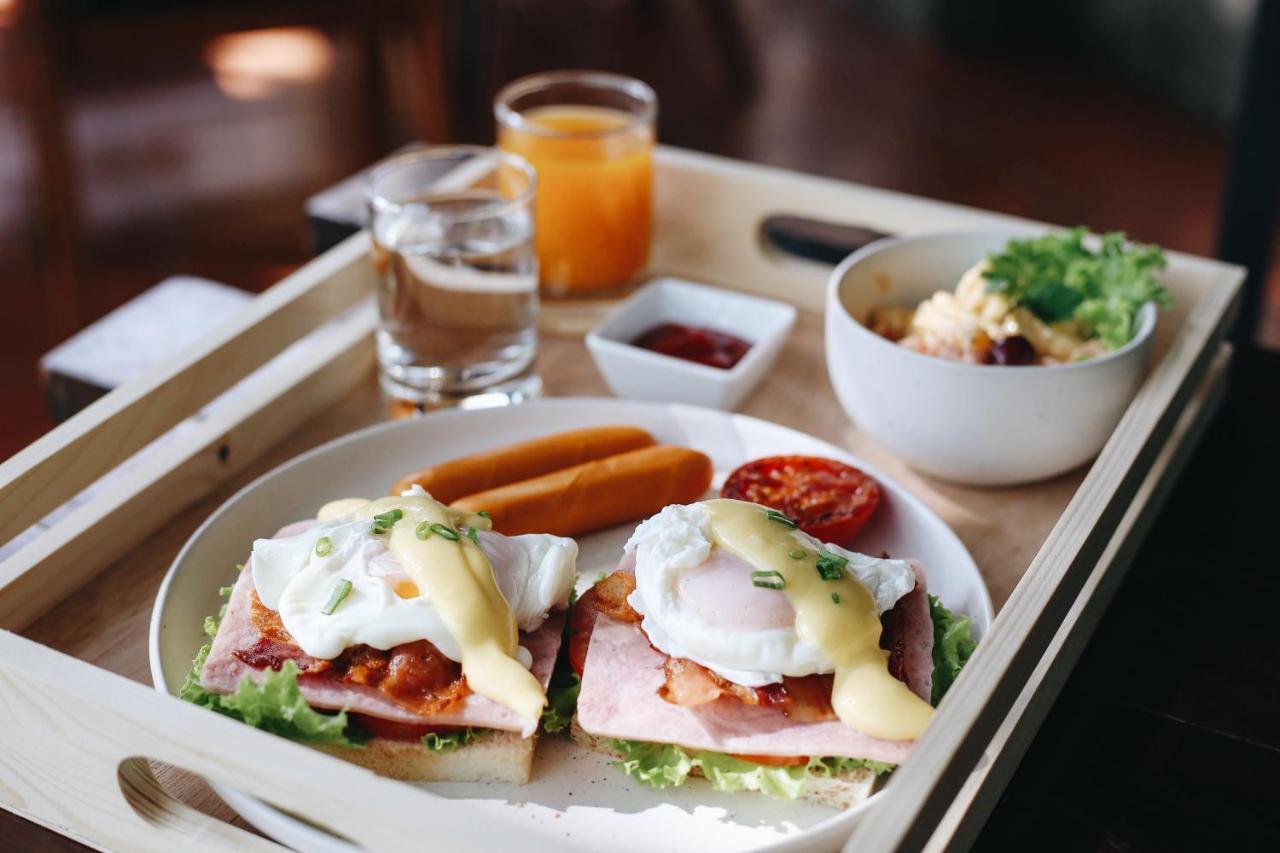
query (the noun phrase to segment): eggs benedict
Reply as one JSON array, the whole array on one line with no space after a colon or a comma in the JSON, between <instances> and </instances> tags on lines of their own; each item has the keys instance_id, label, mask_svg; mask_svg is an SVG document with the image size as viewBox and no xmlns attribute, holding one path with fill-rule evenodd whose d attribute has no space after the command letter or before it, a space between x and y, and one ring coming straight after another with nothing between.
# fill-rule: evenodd
<instances>
[{"instance_id":1,"label":"eggs benedict","mask_svg":"<svg viewBox=\"0 0 1280 853\"><path fill-rule=\"evenodd\" d=\"M668 507L638 526L626 545L620 568L583 595L571 613L569 662L582 677L573 736L581 742L621 756L616 765L639 780L660 786L682 783L689 774L700 774L727 790L753 789L783 797L807 796L845 807L869 794L876 777L903 760L931 717L934 622L922 568L913 561L868 556L823 543L801 531L790 517L752 502L721 499Z\"/></svg>"},{"instance_id":2,"label":"eggs benedict","mask_svg":"<svg viewBox=\"0 0 1280 853\"><path fill-rule=\"evenodd\" d=\"M447 508L417 486L396 497L334 501L321 508L315 520L288 526L275 537L255 541L199 672L199 687L224 701L209 703L217 709L233 708L238 695L291 676L297 680L281 689L296 692L309 713L339 711L350 731L347 740L301 736L321 748L388 775L418 780L527 781L536 732L562 632L563 614L574 582L577 545L573 540L541 533L507 537L492 531L488 515ZM325 729L324 716L310 727Z\"/></svg>"}]
</instances>

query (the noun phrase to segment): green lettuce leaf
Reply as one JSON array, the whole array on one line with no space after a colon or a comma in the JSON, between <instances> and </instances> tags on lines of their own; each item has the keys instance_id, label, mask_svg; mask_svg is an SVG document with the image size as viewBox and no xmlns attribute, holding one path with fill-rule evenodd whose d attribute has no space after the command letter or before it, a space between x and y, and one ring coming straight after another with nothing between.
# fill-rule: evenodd
<instances>
[{"instance_id":1,"label":"green lettuce leaf","mask_svg":"<svg viewBox=\"0 0 1280 853\"><path fill-rule=\"evenodd\" d=\"M762 765L717 753L700 751L694 758L704 775L715 789L727 792L757 791L776 799L793 800L799 797L803 791L809 774L806 766L776 766Z\"/></svg>"},{"instance_id":2,"label":"green lettuce leaf","mask_svg":"<svg viewBox=\"0 0 1280 853\"><path fill-rule=\"evenodd\" d=\"M581 687L581 678L566 665L562 668L558 661L547 690L547 703L542 715L542 724L547 733L559 733L568 729L575 711Z\"/></svg>"},{"instance_id":3,"label":"green lettuce leaf","mask_svg":"<svg viewBox=\"0 0 1280 853\"><path fill-rule=\"evenodd\" d=\"M832 776L862 768L869 769L877 775L884 775L890 773L896 768L895 764L867 759L859 759L843 757L815 757L810 759L807 769L811 774L818 776Z\"/></svg>"},{"instance_id":4,"label":"green lettuce leaf","mask_svg":"<svg viewBox=\"0 0 1280 853\"><path fill-rule=\"evenodd\" d=\"M1166 289L1155 280L1153 273L1167 265L1160 247L1127 243L1124 233L1111 232L1104 235L1097 253L1084 246L1086 228L1078 227L1067 232L1009 241L1002 252L989 256L985 276L988 292L1004 294L1012 304L1025 308L1047 323L1074 321L1085 338L1097 337L1109 349L1120 347L1132 338L1137 311L1148 301L1167 307L1172 302Z\"/></svg>"},{"instance_id":5,"label":"green lettuce leaf","mask_svg":"<svg viewBox=\"0 0 1280 853\"><path fill-rule=\"evenodd\" d=\"M213 707L216 701L217 696L204 689L200 681L200 675L211 648L211 644L205 643L198 652L179 692L179 697L185 701L205 707ZM208 624L206 619L206 631Z\"/></svg>"},{"instance_id":6,"label":"green lettuce leaf","mask_svg":"<svg viewBox=\"0 0 1280 853\"><path fill-rule=\"evenodd\" d=\"M476 729L468 727L460 731L443 734L429 733L421 737L421 743L424 748L430 751L440 753L453 751L462 746L466 746L488 731L487 729Z\"/></svg>"},{"instance_id":7,"label":"green lettuce leaf","mask_svg":"<svg viewBox=\"0 0 1280 853\"><path fill-rule=\"evenodd\" d=\"M261 682L244 677L234 693L219 697L213 709L260 729L301 741L353 747L363 745L364 736L349 725L346 710L331 715L312 709L302 695L297 682L298 668L290 659L277 671L267 670Z\"/></svg>"},{"instance_id":8,"label":"green lettuce leaf","mask_svg":"<svg viewBox=\"0 0 1280 853\"><path fill-rule=\"evenodd\" d=\"M560 733L569 729L572 718L575 712L581 686L581 678L571 667L568 660L568 652L569 640L573 633L570 623L570 619L566 618L559 651L547 691L547 702L542 715L542 726L547 733ZM575 585L570 591L568 607L570 614L577 599L576 578Z\"/></svg>"},{"instance_id":9,"label":"green lettuce leaf","mask_svg":"<svg viewBox=\"0 0 1280 853\"><path fill-rule=\"evenodd\" d=\"M683 784L694 769L698 768L713 787L725 792L758 791L776 799L793 800L800 796L810 775L827 777L866 766L878 774L889 773L895 765L882 762L836 757L810 759L808 765L782 766L763 765L711 751L690 751L679 746L638 741L614 740L610 743L623 757L613 765L636 780L655 788L677 787Z\"/></svg>"},{"instance_id":10,"label":"green lettuce leaf","mask_svg":"<svg viewBox=\"0 0 1280 853\"><path fill-rule=\"evenodd\" d=\"M297 682L298 669L294 661L286 661L280 671L267 671L260 683L246 677L242 679L236 691L228 695L212 693L201 686L200 675L212 646L207 642L198 652L179 692L182 699L269 732L302 741L354 747L362 746L366 737L357 727L350 723L345 710L334 714L319 712L309 706L302 695ZM226 611L225 603L216 617L205 618L204 631L212 640ZM230 594L230 586L219 591L224 597Z\"/></svg>"},{"instance_id":11,"label":"green lettuce leaf","mask_svg":"<svg viewBox=\"0 0 1280 853\"><path fill-rule=\"evenodd\" d=\"M641 782L655 788L677 787L683 784L694 767L694 760L686 750L675 745L623 740L614 740L610 743L622 756L621 760L613 762L613 766Z\"/></svg>"},{"instance_id":12,"label":"green lettuce leaf","mask_svg":"<svg viewBox=\"0 0 1280 853\"><path fill-rule=\"evenodd\" d=\"M184 700L203 707L214 708L219 697L203 688L200 679L200 674L211 649L212 642L203 645L198 652L179 692L179 697ZM221 621L225 615L230 602L224 602L219 609L217 616L206 616L203 625L203 630L210 641L215 637ZM229 598L232 587L222 587L219 591L219 595L224 598Z\"/></svg>"},{"instance_id":13,"label":"green lettuce leaf","mask_svg":"<svg viewBox=\"0 0 1280 853\"><path fill-rule=\"evenodd\" d=\"M976 641L972 635L968 616L956 616L943 605L938 597L929 595L930 613L934 628L934 641L933 652L934 668L932 684L931 704L937 706L956 678L976 647Z\"/></svg>"}]
</instances>

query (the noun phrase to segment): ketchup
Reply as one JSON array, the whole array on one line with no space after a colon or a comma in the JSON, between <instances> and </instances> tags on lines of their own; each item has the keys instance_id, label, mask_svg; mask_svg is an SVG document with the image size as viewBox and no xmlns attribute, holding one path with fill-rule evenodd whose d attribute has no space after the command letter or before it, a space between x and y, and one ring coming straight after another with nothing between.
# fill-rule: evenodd
<instances>
[{"instance_id":1,"label":"ketchup","mask_svg":"<svg viewBox=\"0 0 1280 853\"><path fill-rule=\"evenodd\" d=\"M664 323L647 330L632 342L635 346L670 356L726 370L732 368L750 349L751 343L733 335L704 327L696 327L675 323Z\"/></svg>"}]
</instances>

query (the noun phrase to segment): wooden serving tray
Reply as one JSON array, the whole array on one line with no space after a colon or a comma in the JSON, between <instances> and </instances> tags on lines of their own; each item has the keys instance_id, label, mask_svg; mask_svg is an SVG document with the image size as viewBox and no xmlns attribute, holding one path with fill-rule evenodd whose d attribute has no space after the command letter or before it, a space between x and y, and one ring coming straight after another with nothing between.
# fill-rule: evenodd
<instances>
[{"instance_id":1,"label":"wooden serving tray","mask_svg":"<svg viewBox=\"0 0 1280 853\"><path fill-rule=\"evenodd\" d=\"M473 839L474 826L464 808L157 693L150 685L146 630L158 583L184 540L219 504L247 481L307 448L386 417L374 382L372 283L367 237L360 233L259 296L239 320L204 337L173 363L115 391L0 466L0 635L0 806L104 850L278 849L275 844L245 829L192 773L246 790L373 849L418 849L425 824L441 839ZM759 240L760 223L770 214L794 214L898 233L1008 225L1010 218L864 187L662 147L658 149L653 270L785 299L803 309L779 364L742 410L844 446L877 465L922 498L956 530L982 569L998 613L992 629L949 694L938 716L849 842L860 850L964 847L979 828L1073 664L1170 485L1219 399L1230 349L1221 342L1245 272L1237 267L1171 252L1167 280L1176 307L1161 316L1152 371L1095 463L1046 483L1007 489L970 489L918 476L849 425L826 379L820 315L829 268L773 255ZM581 340L580 328L600 313L600 305L551 306L545 310L541 366L548 396L607 394ZM491 821L482 840L495 848L536 846L514 826Z\"/></svg>"}]
</instances>

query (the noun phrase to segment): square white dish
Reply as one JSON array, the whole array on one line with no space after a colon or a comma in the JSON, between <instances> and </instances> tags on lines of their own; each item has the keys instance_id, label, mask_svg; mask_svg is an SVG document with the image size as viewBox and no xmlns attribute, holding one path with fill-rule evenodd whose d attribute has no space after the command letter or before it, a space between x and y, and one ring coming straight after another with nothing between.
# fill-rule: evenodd
<instances>
[{"instance_id":1,"label":"square white dish","mask_svg":"<svg viewBox=\"0 0 1280 853\"><path fill-rule=\"evenodd\" d=\"M675 278L665 277L648 282L586 335L586 345L614 395L637 400L689 403L727 411L735 409L752 391L775 362L794 323L797 308L786 303ZM713 367L643 349L630 343L662 322L709 328L738 336L752 344L744 356L729 370Z\"/></svg>"}]
</instances>

